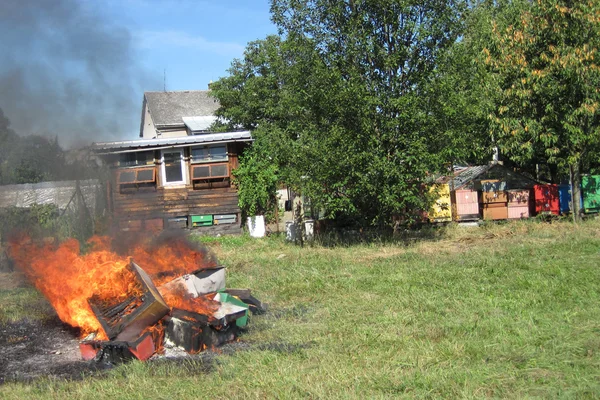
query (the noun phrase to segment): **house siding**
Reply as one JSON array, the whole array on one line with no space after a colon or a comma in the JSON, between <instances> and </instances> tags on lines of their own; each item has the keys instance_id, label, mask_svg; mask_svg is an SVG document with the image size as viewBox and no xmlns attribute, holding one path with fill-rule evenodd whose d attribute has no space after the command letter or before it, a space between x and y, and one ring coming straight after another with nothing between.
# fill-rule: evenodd
<instances>
[{"instance_id":1,"label":"house siding","mask_svg":"<svg viewBox=\"0 0 600 400\"><path fill-rule=\"evenodd\" d=\"M145 99L143 105L142 128L141 126L142 132L142 136L141 134L142 139L151 139L157 137L157 133L154 127L154 123L147 104Z\"/></svg>"},{"instance_id":2,"label":"house siding","mask_svg":"<svg viewBox=\"0 0 600 400\"><path fill-rule=\"evenodd\" d=\"M200 188L189 179L191 164L189 147L183 149L184 174L185 182L175 186L163 186L163 175L160 149L154 152L155 163L151 166L142 166L141 168L153 167L156 171L156 184L152 186L144 186L139 188L121 190L121 186L117 185L117 177L121 171L138 167L118 167L118 155L109 155L105 159L113 164L109 198L109 206L112 213L114 224L121 229L134 231L145 230L155 230L169 227L168 219L178 217L185 217L189 220L192 215L213 215L236 214L236 223L218 226L194 227L200 233L214 234L221 233L241 233L241 213L238 203L239 199L236 187L230 184L228 180L214 182L208 187ZM230 172L238 166L238 153L242 150L244 145L236 143L228 143L228 163Z\"/></svg>"}]
</instances>

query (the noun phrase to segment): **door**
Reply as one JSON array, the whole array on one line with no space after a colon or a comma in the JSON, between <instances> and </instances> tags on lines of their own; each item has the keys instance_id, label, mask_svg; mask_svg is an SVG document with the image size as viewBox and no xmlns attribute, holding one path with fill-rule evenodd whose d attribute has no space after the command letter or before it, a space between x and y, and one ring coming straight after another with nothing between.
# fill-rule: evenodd
<instances>
[{"instance_id":1,"label":"door","mask_svg":"<svg viewBox=\"0 0 600 400\"><path fill-rule=\"evenodd\" d=\"M163 178L163 185L166 186L185 183L185 174L183 158L183 150L172 149L170 150L165 150L162 152Z\"/></svg>"}]
</instances>

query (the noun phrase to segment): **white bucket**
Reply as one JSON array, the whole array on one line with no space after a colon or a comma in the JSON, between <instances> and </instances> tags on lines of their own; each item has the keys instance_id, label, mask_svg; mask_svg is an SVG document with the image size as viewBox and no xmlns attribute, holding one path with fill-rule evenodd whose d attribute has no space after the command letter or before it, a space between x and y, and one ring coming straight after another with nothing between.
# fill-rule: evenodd
<instances>
[{"instance_id":1,"label":"white bucket","mask_svg":"<svg viewBox=\"0 0 600 400\"><path fill-rule=\"evenodd\" d=\"M291 221L286 221L285 225L286 239L288 241L295 241L296 239L296 226L295 222Z\"/></svg>"},{"instance_id":2,"label":"white bucket","mask_svg":"<svg viewBox=\"0 0 600 400\"><path fill-rule=\"evenodd\" d=\"M259 238L264 237L266 232L265 227L264 216L260 215L256 216L247 218L247 224L249 233L251 237Z\"/></svg>"},{"instance_id":3,"label":"white bucket","mask_svg":"<svg viewBox=\"0 0 600 400\"><path fill-rule=\"evenodd\" d=\"M305 220L304 225L305 223L305 240L308 241L312 241L314 238L314 220L310 219L309 220Z\"/></svg>"}]
</instances>

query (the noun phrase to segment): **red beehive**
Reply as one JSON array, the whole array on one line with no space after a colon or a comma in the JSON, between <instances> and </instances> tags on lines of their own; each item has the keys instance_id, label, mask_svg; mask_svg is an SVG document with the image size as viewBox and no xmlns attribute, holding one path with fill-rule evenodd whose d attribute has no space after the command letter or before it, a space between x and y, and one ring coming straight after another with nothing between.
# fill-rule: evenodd
<instances>
[{"instance_id":1,"label":"red beehive","mask_svg":"<svg viewBox=\"0 0 600 400\"><path fill-rule=\"evenodd\" d=\"M549 213L553 214L558 215L560 210L559 201L559 193L558 186L554 184L535 184L534 187L534 194L535 210L537 214Z\"/></svg>"}]
</instances>

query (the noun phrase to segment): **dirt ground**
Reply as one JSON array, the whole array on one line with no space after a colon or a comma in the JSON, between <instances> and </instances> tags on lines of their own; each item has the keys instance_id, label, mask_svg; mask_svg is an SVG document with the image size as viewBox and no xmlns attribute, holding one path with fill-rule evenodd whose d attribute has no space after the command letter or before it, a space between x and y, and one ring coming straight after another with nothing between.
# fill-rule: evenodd
<instances>
[{"instance_id":1,"label":"dirt ground","mask_svg":"<svg viewBox=\"0 0 600 400\"><path fill-rule=\"evenodd\" d=\"M79 379L92 372L103 368L104 366L91 362L86 362L81 359L76 333L57 318L54 318L43 322L37 321L33 322L26 320L8 323L0 325L0 384L11 381L28 381L43 376L72 379Z\"/></svg>"},{"instance_id":2,"label":"dirt ground","mask_svg":"<svg viewBox=\"0 0 600 400\"><path fill-rule=\"evenodd\" d=\"M70 326L63 324L57 317L44 322L33 322L25 320L13 323L0 324L0 385L10 382L30 382L43 377L55 379L77 380L92 376L99 376L116 365L93 361L83 361L80 354L77 333ZM159 365L165 363L175 364L182 368L181 372L194 374L211 372L219 356L240 351L267 350L288 353L296 351L299 346L277 342L251 345L242 341L235 341L213 350L208 350L198 354L191 355L178 348L166 348L164 352L153 357L147 362Z\"/></svg>"}]
</instances>

